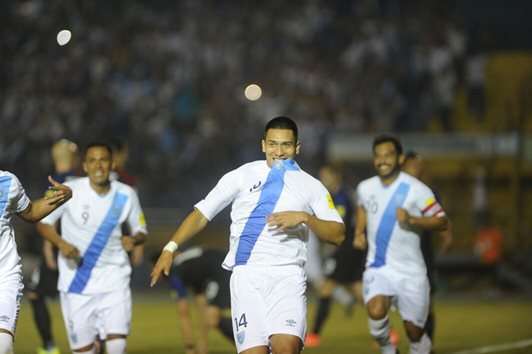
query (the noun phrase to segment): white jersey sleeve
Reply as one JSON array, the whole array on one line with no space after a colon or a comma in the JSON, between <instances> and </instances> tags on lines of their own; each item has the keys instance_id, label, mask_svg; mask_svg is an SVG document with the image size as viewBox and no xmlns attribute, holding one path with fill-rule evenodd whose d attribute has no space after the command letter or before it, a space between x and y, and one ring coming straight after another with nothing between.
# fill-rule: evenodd
<instances>
[{"instance_id":1,"label":"white jersey sleeve","mask_svg":"<svg viewBox=\"0 0 532 354\"><path fill-rule=\"evenodd\" d=\"M14 195L13 199L15 212L18 213L24 211L28 207L31 202L27 196L23 187L18 178L14 175L12 175L12 190L14 191Z\"/></svg>"},{"instance_id":2,"label":"white jersey sleeve","mask_svg":"<svg viewBox=\"0 0 532 354\"><path fill-rule=\"evenodd\" d=\"M132 237L137 233L142 233L147 234L147 226L144 214L142 209L140 203L137 193L132 190L130 198L131 208L129 213L127 217L127 223L129 227Z\"/></svg>"},{"instance_id":3,"label":"white jersey sleeve","mask_svg":"<svg viewBox=\"0 0 532 354\"><path fill-rule=\"evenodd\" d=\"M14 214L22 212L30 205L30 201L17 177L13 174L9 172L0 170L0 273L3 279L8 279L12 276L21 279L21 262L17 252L17 248L15 240L15 231L11 224L11 219Z\"/></svg>"},{"instance_id":4,"label":"white jersey sleeve","mask_svg":"<svg viewBox=\"0 0 532 354\"><path fill-rule=\"evenodd\" d=\"M327 189L320 183L316 183L316 186L312 189L314 189L314 196L311 201L311 208L317 218L328 221L335 221L343 224L343 220L339 214L336 208L332 198Z\"/></svg>"},{"instance_id":5,"label":"white jersey sleeve","mask_svg":"<svg viewBox=\"0 0 532 354\"><path fill-rule=\"evenodd\" d=\"M445 216L445 212L437 200L431 189L427 186L422 184L417 185L417 191L416 193L417 197L415 201L415 205L420 212L420 216L427 217L441 217Z\"/></svg>"},{"instance_id":6,"label":"white jersey sleeve","mask_svg":"<svg viewBox=\"0 0 532 354\"><path fill-rule=\"evenodd\" d=\"M197 209L210 221L222 210L232 202L238 194L239 190L238 188L240 177L239 168L224 175L206 197L195 205L196 210Z\"/></svg>"}]
</instances>

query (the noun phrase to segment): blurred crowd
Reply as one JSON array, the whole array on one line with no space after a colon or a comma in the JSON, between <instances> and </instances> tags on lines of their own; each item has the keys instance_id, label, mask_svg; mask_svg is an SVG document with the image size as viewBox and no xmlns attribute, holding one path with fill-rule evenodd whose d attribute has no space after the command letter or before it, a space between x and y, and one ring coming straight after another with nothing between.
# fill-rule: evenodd
<instances>
[{"instance_id":1,"label":"blurred crowd","mask_svg":"<svg viewBox=\"0 0 532 354\"><path fill-rule=\"evenodd\" d=\"M82 145L95 138L122 137L129 146L131 170L138 176L140 191L147 206L184 205L195 201L211 188L222 173L246 161L261 157L260 140L264 123L275 115L289 115L300 124L303 162L310 171L323 162L328 131L341 129L357 132L406 131L424 132L434 123L443 131L452 131L453 100L460 82L467 79L468 38L460 18L446 2L361 0L357 1L241 1L221 2L214 0L90 1L28 0L3 2L1 13L0 128L0 165L17 173L27 185L43 179L50 166L48 151L52 141L64 136ZM264 93L258 101L247 101L242 93L249 83L258 83ZM64 47L56 43L56 33L65 28L72 32L72 40ZM473 80L482 81L481 60L473 69L481 72Z\"/></svg>"}]
</instances>

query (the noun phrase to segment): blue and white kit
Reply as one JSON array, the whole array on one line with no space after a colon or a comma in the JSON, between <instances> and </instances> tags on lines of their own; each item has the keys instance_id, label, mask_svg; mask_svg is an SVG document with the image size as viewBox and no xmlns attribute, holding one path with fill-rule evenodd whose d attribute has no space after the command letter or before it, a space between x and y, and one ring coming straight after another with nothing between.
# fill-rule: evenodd
<instances>
[{"instance_id":1,"label":"blue and white kit","mask_svg":"<svg viewBox=\"0 0 532 354\"><path fill-rule=\"evenodd\" d=\"M17 251L14 228L11 225L11 219L14 214L24 211L29 205L30 201L25 192L17 177L9 172L0 170L0 275L0 328L6 329L14 334L23 290L22 278L21 261Z\"/></svg>"}]
</instances>

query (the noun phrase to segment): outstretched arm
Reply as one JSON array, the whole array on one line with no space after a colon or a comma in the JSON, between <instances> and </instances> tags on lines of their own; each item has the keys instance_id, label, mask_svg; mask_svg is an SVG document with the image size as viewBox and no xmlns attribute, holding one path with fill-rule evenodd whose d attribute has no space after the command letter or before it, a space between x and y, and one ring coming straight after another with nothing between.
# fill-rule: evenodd
<instances>
[{"instance_id":1,"label":"outstretched arm","mask_svg":"<svg viewBox=\"0 0 532 354\"><path fill-rule=\"evenodd\" d=\"M175 232L169 243L173 242L178 245L188 240L200 232L205 228L209 220L198 210L196 209L188 215ZM168 277L173 260L174 254L164 248L156 263L151 274L151 279L150 286L152 287L156 284L162 272Z\"/></svg>"},{"instance_id":2,"label":"outstretched arm","mask_svg":"<svg viewBox=\"0 0 532 354\"><path fill-rule=\"evenodd\" d=\"M340 245L345 238L345 225L339 222L320 219L313 215L311 215L305 212L286 211L284 212L279 212L271 214L267 219L268 226L275 228L275 231L282 232L288 228L296 226L302 223L304 223L322 240L329 243Z\"/></svg>"},{"instance_id":3,"label":"outstretched arm","mask_svg":"<svg viewBox=\"0 0 532 354\"><path fill-rule=\"evenodd\" d=\"M52 185L51 189L53 192L48 196L37 200L30 203L26 209L17 214L26 222L34 223L42 219L67 201L72 197L72 190L68 187L59 183L49 176L48 179Z\"/></svg>"}]
</instances>

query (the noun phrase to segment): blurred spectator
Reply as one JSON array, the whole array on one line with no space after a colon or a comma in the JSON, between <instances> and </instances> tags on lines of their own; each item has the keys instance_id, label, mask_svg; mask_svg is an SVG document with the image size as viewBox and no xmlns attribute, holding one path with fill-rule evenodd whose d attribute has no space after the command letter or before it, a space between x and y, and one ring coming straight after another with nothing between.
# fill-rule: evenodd
<instances>
[{"instance_id":1,"label":"blurred spectator","mask_svg":"<svg viewBox=\"0 0 532 354\"><path fill-rule=\"evenodd\" d=\"M456 92L456 63L463 63L465 29L450 11L433 11L421 1L401 2L364 0L353 2L273 2L251 1L244 4L186 0L181 1L73 2L32 0L6 3L0 15L4 28L0 45L3 66L0 77L0 163L17 170L23 179L38 185L38 177L30 174L35 165L45 169L47 145L63 135L83 145L98 136L123 136L131 151L130 170L142 181L145 205L175 205L175 199L186 205L202 196L195 194L195 185L209 185L215 182L212 177L248 159L245 153L257 140L247 132L257 119L264 121L282 113L297 118L304 134L320 142L329 129L346 129L359 132L390 130L424 131L434 116L439 117L443 130L451 130L452 103ZM310 172L325 162L319 144L308 144L301 164L310 164ZM263 88L263 97L257 101L246 101L242 90L252 81ZM73 37L67 45L59 46L55 41L59 24L71 30Z\"/></svg>"},{"instance_id":2,"label":"blurred spectator","mask_svg":"<svg viewBox=\"0 0 532 354\"><path fill-rule=\"evenodd\" d=\"M485 212L474 239L473 251L474 253L484 265L493 267L494 269L499 264L502 258L502 248L503 234L501 228L495 225L491 219L489 212Z\"/></svg>"}]
</instances>

